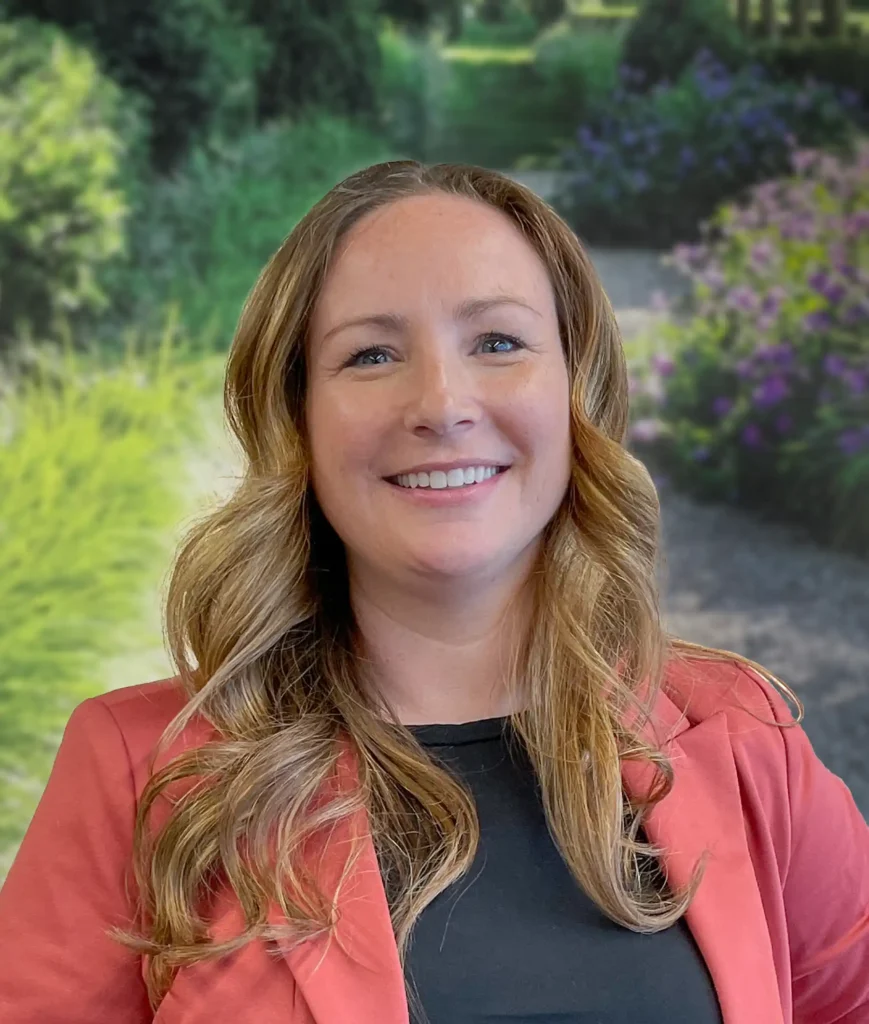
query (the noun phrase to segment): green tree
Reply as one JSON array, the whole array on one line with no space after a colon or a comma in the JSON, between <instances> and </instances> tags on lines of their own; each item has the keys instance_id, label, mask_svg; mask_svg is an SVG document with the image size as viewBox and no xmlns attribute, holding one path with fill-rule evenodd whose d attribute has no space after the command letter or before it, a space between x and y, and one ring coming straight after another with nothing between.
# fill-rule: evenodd
<instances>
[{"instance_id":1,"label":"green tree","mask_svg":"<svg viewBox=\"0 0 869 1024\"><path fill-rule=\"evenodd\" d=\"M118 87L101 75L89 50L71 42L57 29L29 19L0 23L0 350L9 349L28 325L36 338L52 334L61 319L68 321L85 312L102 309L109 301L97 283L97 269L123 251L127 202L121 183L123 150L141 140L141 119L134 116Z\"/></svg>"},{"instance_id":2,"label":"green tree","mask_svg":"<svg viewBox=\"0 0 869 1024\"><path fill-rule=\"evenodd\" d=\"M9 17L30 17L59 26L73 39L92 49L103 71L124 87L145 98L151 129L152 163L163 171L174 169L194 142L206 136L218 117L244 119L250 111L254 68L267 56L263 37L236 17L222 0L150 0L146 3L116 0L0 0L0 9Z\"/></svg>"},{"instance_id":3,"label":"green tree","mask_svg":"<svg viewBox=\"0 0 869 1024\"><path fill-rule=\"evenodd\" d=\"M331 113L356 117L366 121L373 118L377 110L376 82L380 64L378 40L378 0L228 0L234 14L246 23L256 27L270 43L271 55L257 71L257 108L259 121L282 115L296 115L306 108L316 106Z\"/></svg>"}]
</instances>

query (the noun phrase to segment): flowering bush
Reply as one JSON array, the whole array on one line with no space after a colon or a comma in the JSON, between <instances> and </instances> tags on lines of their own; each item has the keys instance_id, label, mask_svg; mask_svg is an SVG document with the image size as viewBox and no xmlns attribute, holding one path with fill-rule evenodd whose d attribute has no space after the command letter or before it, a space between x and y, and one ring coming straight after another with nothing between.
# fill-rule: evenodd
<instances>
[{"instance_id":1,"label":"flowering bush","mask_svg":"<svg viewBox=\"0 0 869 1024\"><path fill-rule=\"evenodd\" d=\"M610 108L578 127L575 145L562 153L566 179L556 203L581 237L594 244L635 244L667 247L679 241L697 240L700 221L711 215L720 202L737 198L747 186L786 172L794 146L840 146L849 142L859 110L856 96L818 83L774 82L755 64L732 74L704 50L673 85L659 84L647 95L629 87L638 73L626 67L621 69L622 86L614 93Z\"/></svg>"},{"instance_id":2,"label":"flowering bush","mask_svg":"<svg viewBox=\"0 0 869 1024\"><path fill-rule=\"evenodd\" d=\"M661 332L662 351L647 365L633 368L634 414L632 444L680 485L699 496L735 501L803 524L821 541L869 554L869 305L869 140L862 140L851 159L842 160L819 150L794 151L791 176L754 186L748 203L726 205L704 226L701 244L677 246L670 261L692 279L693 293L688 317L668 323Z\"/></svg>"}]
</instances>

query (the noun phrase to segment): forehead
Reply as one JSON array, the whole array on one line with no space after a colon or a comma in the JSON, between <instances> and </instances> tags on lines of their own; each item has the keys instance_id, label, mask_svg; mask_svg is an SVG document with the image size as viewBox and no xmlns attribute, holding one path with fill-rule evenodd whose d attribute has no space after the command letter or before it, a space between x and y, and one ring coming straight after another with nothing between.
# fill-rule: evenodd
<instances>
[{"instance_id":1,"label":"forehead","mask_svg":"<svg viewBox=\"0 0 869 1024\"><path fill-rule=\"evenodd\" d=\"M318 325L324 316L348 312L361 304L446 298L452 303L457 297L505 291L531 301L546 302L552 292L546 266L509 217L484 203L466 197L438 194L405 198L373 212L354 225L337 250L319 297L314 319Z\"/></svg>"}]
</instances>

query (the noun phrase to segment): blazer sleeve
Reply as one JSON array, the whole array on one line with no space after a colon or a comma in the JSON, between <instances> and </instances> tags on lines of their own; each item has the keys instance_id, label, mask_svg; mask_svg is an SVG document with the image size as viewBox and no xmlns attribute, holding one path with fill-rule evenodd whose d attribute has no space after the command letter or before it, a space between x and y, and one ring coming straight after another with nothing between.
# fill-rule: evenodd
<instances>
[{"instance_id":1,"label":"blazer sleeve","mask_svg":"<svg viewBox=\"0 0 869 1024\"><path fill-rule=\"evenodd\" d=\"M77 705L68 721L46 786L0 893L0 1020L7 1024L144 1024L153 1020L141 969L141 957L106 934L111 925L130 928L132 907L123 885L131 854L136 798L125 740L109 708L96 697ZM134 882L130 881L131 898L135 898Z\"/></svg>"},{"instance_id":2,"label":"blazer sleeve","mask_svg":"<svg viewBox=\"0 0 869 1024\"><path fill-rule=\"evenodd\" d=\"M822 764L802 726L778 729L785 745L791 828L789 859L783 890L792 968L793 1024L866 1024L869 1020L869 828L844 781ZM779 722L794 718L777 690L772 698Z\"/></svg>"}]
</instances>

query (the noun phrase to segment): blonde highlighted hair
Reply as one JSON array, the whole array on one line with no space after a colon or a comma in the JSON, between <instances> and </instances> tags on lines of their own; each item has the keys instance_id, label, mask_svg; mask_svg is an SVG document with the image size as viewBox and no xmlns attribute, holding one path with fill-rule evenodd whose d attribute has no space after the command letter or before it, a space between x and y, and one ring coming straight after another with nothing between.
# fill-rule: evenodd
<instances>
[{"instance_id":1,"label":"blonde highlighted hair","mask_svg":"<svg viewBox=\"0 0 869 1024\"><path fill-rule=\"evenodd\" d=\"M662 627L656 581L660 508L648 470L623 446L628 423L628 373L615 315L584 249L571 229L535 193L499 173L475 166L394 161L371 166L337 184L307 213L268 262L243 308L228 362L224 397L227 418L245 453L245 475L232 496L193 527L178 550L165 604L166 637L188 702L167 728L155 750L164 750L198 714L214 726L221 740L183 753L150 777L137 809L133 862L142 932L111 929L113 937L146 957L148 993L155 1011L178 968L229 952L254 939L280 937L299 942L334 928L336 894L324 894L299 853L304 839L365 807L383 873L400 957L404 963L412 926L430 901L470 868L480 833L473 799L460 780L441 767L376 701L360 678L362 643L350 610L343 548L312 496L304 421L307 322L337 246L354 224L371 211L409 196L439 192L484 202L509 217L544 262L552 282L570 381L573 468L565 499L546 530L532 584L531 627L514 652L510 687L529 679L528 705L510 718L537 773L552 834L574 878L610 919L636 932L667 929L683 916L702 878L702 862L685 890L674 893L640 868L642 858L666 852L636 838L646 814L673 786L673 769L668 757L622 723L632 707L647 721L669 657L740 660L776 683L804 711L794 692L751 659L671 637ZM269 900L284 907L290 922L282 933L262 922L227 942L212 942L197 915L197 898L219 877L233 889L250 921L263 922ZM620 761L628 756L655 764L657 782L644 800L629 804L621 786ZM155 836L147 828L151 807L166 787L190 776L200 780ZM318 800L335 769L341 740L349 743L358 767L359 789ZM268 861L268 837L281 836L280 864Z\"/></svg>"}]
</instances>

